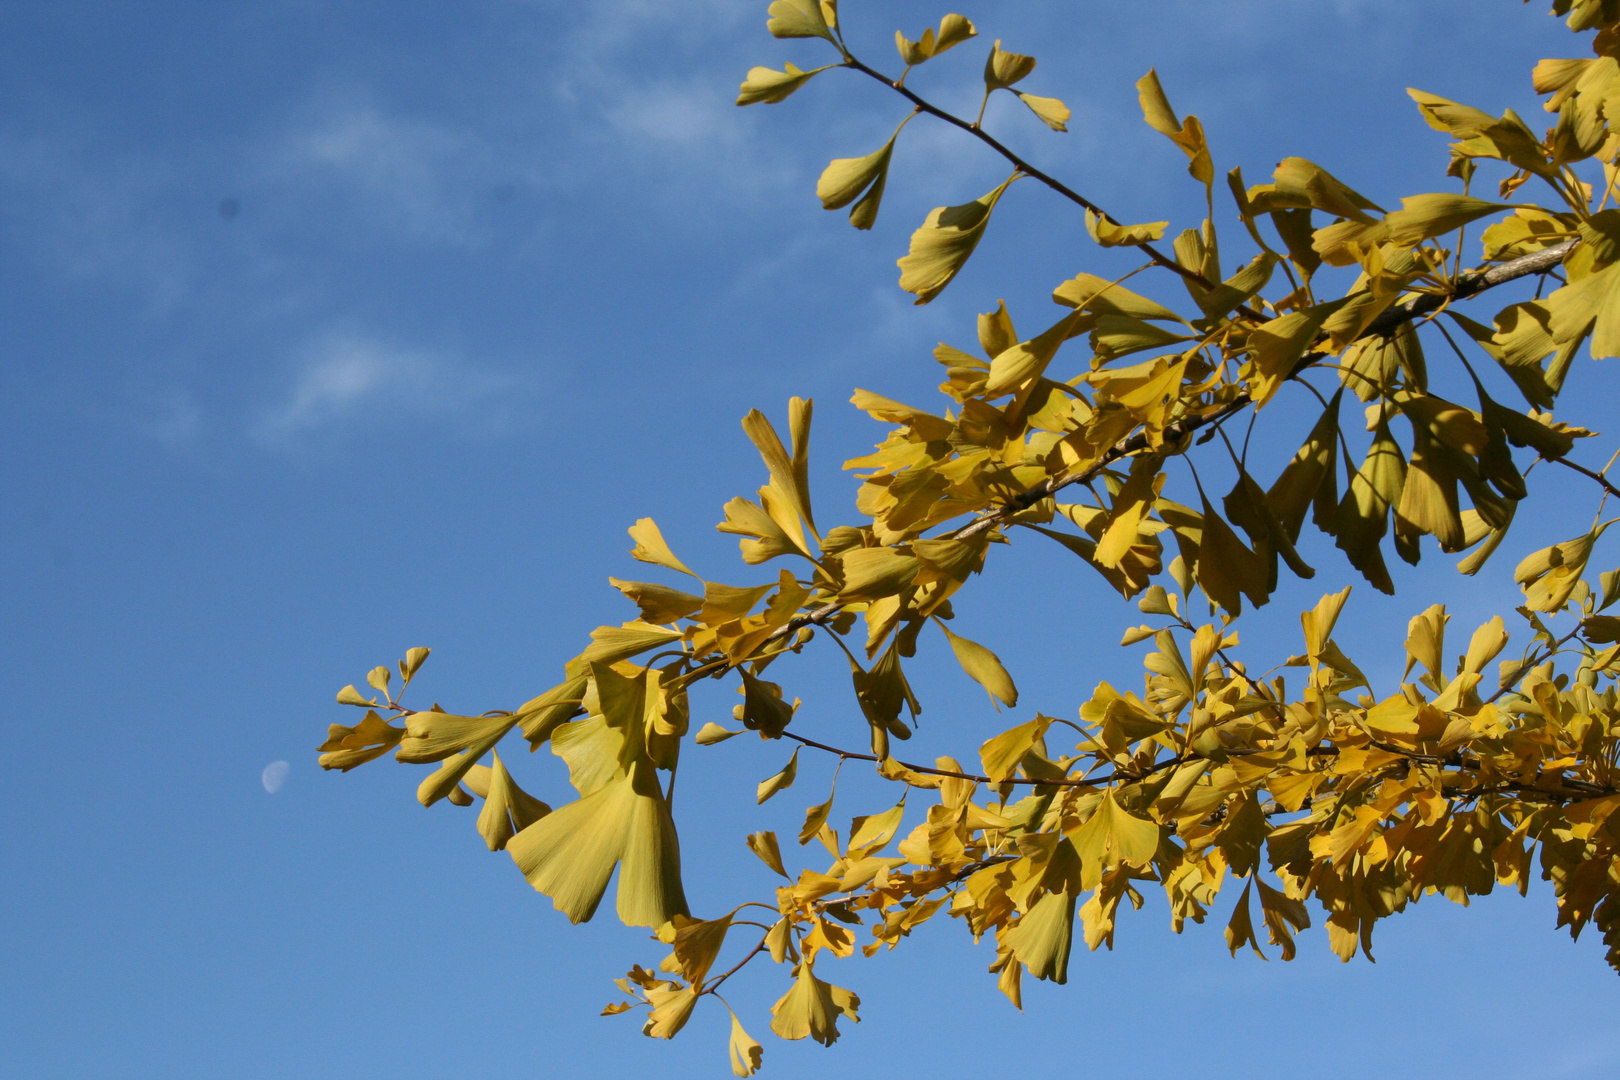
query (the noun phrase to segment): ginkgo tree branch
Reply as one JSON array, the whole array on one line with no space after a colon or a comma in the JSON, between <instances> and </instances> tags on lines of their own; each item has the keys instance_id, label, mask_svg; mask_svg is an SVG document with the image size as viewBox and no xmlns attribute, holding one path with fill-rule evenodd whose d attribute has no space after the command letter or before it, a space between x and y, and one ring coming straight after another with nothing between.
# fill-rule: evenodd
<instances>
[{"instance_id":1,"label":"ginkgo tree branch","mask_svg":"<svg viewBox=\"0 0 1620 1080\"><path fill-rule=\"evenodd\" d=\"M1400 325L1435 312L1453 300L1468 298L1509 282L1551 270L1565 258L1580 240L1574 239L1463 276L1451 294L1426 293L1397 304L1375 318L1356 340L1387 334ZM955 540L969 539L989 530L1066 487L1091 482L1111 464L1151 448L1147 433L1139 431L1120 441L1085 469L1067 476L1046 478L944 537ZM1221 423L1253 402L1248 392L1241 390L1233 399L1210 412L1186 416L1164 428L1161 444L1175 445L1208 425ZM807 626L823 625L846 606L835 600L811 612L796 616L770 635L768 642L784 638ZM1329 355L1314 351L1301 358L1290 374L1291 379Z\"/></svg>"},{"instance_id":2,"label":"ginkgo tree branch","mask_svg":"<svg viewBox=\"0 0 1620 1080\"><path fill-rule=\"evenodd\" d=\"M1603 474L1581 465L1566 458L1554 459L1560 464L1595 481L1610 495L1620 497L1620 489Z\"/></svg>"},{"instance_id":3,"label":"ginkgo tree branch","mask_svg":"<svg viewBox=\"0 0 1620 1080\"><path fill-rule=\"evenodd\" d=\"M1122 782L1140 781L1193 760L1201 755L1182 753L1138 769L1118 769L1101 777L1067 777L1056 779L1013 777L997 780L986 775L896 761L902 768L917 773L974 782L992 786L1011 785L1088 788L1109 787ZM1464 771L1478 772L1481 764L1442 755L1423 754L1373 740L1371 744L1377 749L1415 763L1435 765L1448 764ZM803 745L848 759L878 763L881 759L873 755L836 747L784 730L780 735ZM1558 783L1587 797L1594 797L1620 793L1620 789L1612 789L1568 778L1558 778ZM1543 794L1554 798L1558 794L1531 784L1505 781L1491 790ZM1338 748L1323 745L1306 748L1307 757L1333 757L1339 754ZM1225 751L1228 756L1241 757L1267 752L1258 749L1232 748Z\"/></svg>"},{"instance_id":4,"label":"ginkgo tree branch","mask_svg":"<svg viewBox=\"0 0 1620 1080\"><path fill-rule=\"evenodd\" d=\"M970 122L935 106L898 81L894 80L847 54L843 65L868 75L899 93L921 111L955 126L975 137L1010 163L1020 172L1038 181L1064 197L1113 224L1124 224L1096 204L1012 151L982 128L978 122ZM1134 245L1158 265L1173 272L1187 280L1207 288L1215 285L1200 273L1182 265L1147 242Z\"/></svg>"}]
</instances>

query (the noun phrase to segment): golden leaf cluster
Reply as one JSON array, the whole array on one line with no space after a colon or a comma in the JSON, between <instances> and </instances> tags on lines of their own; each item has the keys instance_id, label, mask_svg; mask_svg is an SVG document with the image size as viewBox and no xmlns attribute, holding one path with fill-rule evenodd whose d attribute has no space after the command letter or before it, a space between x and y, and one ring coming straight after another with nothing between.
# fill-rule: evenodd
<instances>
[{"instance_id":1,"label":"golden leaf cluster","mask_svg":"<svg viewBox=\"0 0 1620 1080\"><path fill-rule=\"evenodd\" d=\"M856 474L855 523L818 527L809 491L811 402L790 401L786 438L757 410L742 421L768 482L722 509L745 567L776 566L752 584L711 581L680 560L650 518L631 527L632 557L664 572L665 581L611 580L637 617L597 628L554 687L518 708L467 715L401 706L383 666L337 696L363 719L331 727L320 764L345 771L392 752L400 762L437 765L417 790L422 804L481 805L475 831L574 923L592 918L617 871L616 912L671 950L653 969L632 967L607 1013L645 1008L644 1034L670 1039L735 974L752 961L783 966L768 1025L778 1037L832 1043L860 1009L857 994L824 978L842 960L893 948L941 913L992 944L998 987L1020 1006L1023 976L1064 983L1076 942L1111 947L1122 899L1138 910L1161 889L1173 931L1206 919L1230 886L1226 946L1291 959L1316 907L1328 946L1345 960L1370 951L1376 923L1431 895L1464 904L1500 885L1525 892L1534 873L1551 882L1560 927L1597 930L1620 970L1620 615L1620 570L1587 577L1608 525L1609 470L1576 460L1586 429L1553 417L1581 346L1596 360L1620 356L1620 135L1607 110L1620 96L1620 12L1606 0L1555 0L1572 31L1592 33L1592 58L1542 61L1531 78L1554 122L1541 136L1511 110L1500 116L1412 89L1421 120L1449 137L1448 191L1408 194L1387 210L1308 159L1288 156L1257 186L1231 168L1221 196L1253 257L1222 268L1213 153L1197 116L1178 116L1155 71L1136 83L1144 120L1185 155L1208 211L1192 228L1123 223L984 132L982 101L1013 92L1054 132L1073 118L1063 102L1014 89L1035 73L1036 58L991 45L978 118L954 117L904 84L913 67L968 47L979 31L957 13L896 45L906 70L893 79L856 59L833 0L774 0L768 31L835 50L826 67L752 68L737 104L778 103L831 69L862 73L903 98L910 110L878 150L830 162L815 188L822 204L871 229L909 120L924 113L954 126L1006 161L1012 173L988 194L928 213L899 262L901 287L926 304L952 284L987 237L999 202L1043 188L1074 206L1099 247L1140 251L1142 266L1120 277L1081 272L1055 285L1047 317L999 305L978 319L975 343L936 348L944 406L932 411L858 389L852 404L889 429L873 452L845 463ZM1301 617L1302 650L1259 676L1239 657L1238 616L1268 603L1283 573L1314 578L1304 552L1336 550L1372 588L1394 592L1387 554L1417 565L1427 539L1474 575L1505 542L1532 484L1557 468L1594 484L1598 511L1567 540L1521 557L1518 645L1500 616L1478 627L1448 661L1448 613L1434 604L1409 622L1401 681L1378 689L1333 637L1352 589L1330 592ZM1055 541L1149 620L1124 632L1123 647L1145 647L1140 690L1116 675L1064 716L992 717L1020 701L1005 655L961 632L951 603L1004 544ZM694 916L684 894L673 794L683 745L716 746L746 732L792 750L753 790L762 804L803 782L817 753L837 757L827 798L806 810L798 847L827 856L793 872L773 831L744 840L778 885L712 919ZM946 649L986 694L990 724L974 765L897 759L923 707L905 668L922 647ZM858 741L808 726L779 671L821 639L847 660ZM513 732L561 759L577 796L554 808L521 788L495 748ZM855 760L899 788L894 800L833 828L838 769ZM1233 417L1279 425L1304 411L1311 426L1296 450L1269 464L1226 431ZM732 682L741 701L691 734L689 689L700 680ZM738 1077L759 1069L764 1051L731 1011L730 1064ZM1537 292L1475 318L1460 308L1504 284L1536 278ZM1173 296L1148 296L1146 270L1175 277ZM428 654L412 648L397 670L408 686ZM1204 489L1199 467L1235 477L1229 490ZM1472 193L1481 169L1498 177L1494 200ZM1470 228L1483 262L1464 270Z\"/></svg>"}]
</instances>

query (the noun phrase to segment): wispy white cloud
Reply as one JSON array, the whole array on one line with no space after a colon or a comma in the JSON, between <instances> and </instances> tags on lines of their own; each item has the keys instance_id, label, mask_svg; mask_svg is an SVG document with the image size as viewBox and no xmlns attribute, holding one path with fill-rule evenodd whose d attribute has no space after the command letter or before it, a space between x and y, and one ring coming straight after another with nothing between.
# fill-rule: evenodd
<instances>
[{"instance_id":1,"label":"wispy white cloud","mask_svg":"<svg viewBox=\"0 0 1620 1080\"><path fill-rule=\"evenodd\" d=\"M401 347L351 329L340 329L322 335L305 347L284 400L260 414L253 432L262 445L286 447L320 431L342 426L371 427L385 422L433 417L458 421L456 428L463 433L496 432L508 427L514 414L514 392L523 389L517 377L496 372L439 352Z\"/></svg>"},{"instance_id":2,"label":"wispy white cloud","mask_svg":"<svg viewBox=\"0 0 1620 1080\"><path fill-rule=\"evenodd\" d=\"M486 239L476 225L476 205L489 191L484 180L494 172L494 153L470 125L451 126L421 117L388 111L358 93L319 97L264 158L264 182L271 186L317 185L340 202L345 212L406 238L458 245L477 245Z\"/></svg>"}]
</instances>

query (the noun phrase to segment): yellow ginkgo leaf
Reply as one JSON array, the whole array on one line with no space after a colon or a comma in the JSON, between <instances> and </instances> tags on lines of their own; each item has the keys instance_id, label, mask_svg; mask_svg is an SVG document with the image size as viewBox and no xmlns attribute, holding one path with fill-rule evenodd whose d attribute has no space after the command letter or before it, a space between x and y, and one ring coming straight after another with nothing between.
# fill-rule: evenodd
<instances>
[{"instance_id":1,"label":"yellow ginkgo leaf","mask_svg":"<svg viewBox=\"0 0 1620 1080\"><path fill-rule=\"evenodd\" d=\"M647 989L646 994L648 1003L652 1008L642 1030L643 1035L669 1040L682 1029L690 1017L698 998L696 986L669 986Z\"/></svg>"},{"instance_id":2,"label":"yellow ginkgo leaf","mask_svg":"<svg viewBox=\"0 0 1620 1080\"><path fill-rule=\"evenodd\" d=\"M1506 205L1453 193L1431 193L1402 198L1402 210L1392 212L1386 216L1390 242L1404 246L1411 246L1431 237L1440 236L1454 231L1463 225L1493 213L1512 208Z\"/></svg>"},{"instance_id":3,"label":"yellow ginkgo leaf","mask_svg":"<svg viewBox=\"0 0 1620 1080\"><path fill-rule=\"evenodd\" d=\"M998 783L1014 776L1017 766L1027 753L1041 742L1052 720L1044 716L1038 716L1032 720L1002 733L985 742L980 749L980 756L985 773L992 781Z\"/></svg>"},{"instance_id":4,"label":"yellow ginkgo leaf","mask_svg":"<svg viewBox=\"0 0 1620 1080\"><path fill-rule=\"evenodd\" d=\"M789 877L783 865L778 842L775 833L771 831L763 831L748 835L745 842L749 849L773 870L785 878Z\"/></svg>"},{"instance_id":5,"label":"yellow ginkgo leaf","mask_svg":"<svg viewBox=\"0 0 1620 1080\"><path fill-rule=\"evenodd\" d=\"M497 753L493 755L491 767L476 782L470 769L466 785L486 801L477 821L477 829L491 851L502 850L513 836L550 813L550 807L521 789L512 779Z\"/></svg>"},{"instance_id":6,"label":"yellow ginkgo leaf","mask_svg":"<svg viewBox=\"0 0 1620 1080\"><path fill-rule=\"evenodd\" d=\"M1099 245L1106 247L1138 245L1161 239L1169 223L1165 221L1133 225L1122 225L1111 222L1088 209L1084 212L1088 232Z\"/></svg>"},{"instance_id":7,"label":"yellow ginkgo leaf","mask_svg":"<svg viewBox=\"0 0 1620 1080\"><path fill-rule=\"evenodd\" d=\"M1029 75L1034 69L1037 63L1034 57L1002 51L1000 40L996 40L987 59L984 74L987 92L1010 87Z\"/></svg>"},{"instance_id":8,"label":"yellow ginkgo leaf","mask_svg":"<svg viewBox=\"0 0 1620 1080\"><path fill-rule=\"evenodd\" d=\"M819 177L816 192L826 210L839 209L860 197L850 214L851 223L858 229L870 229L876 220L886 182L897 132L878 151L860 158L834 159Z\"/></svg>"},{"instance_id":9,"label":"yellow ginkgo leaf","mask_svg":"<svg viewBox=\"0 0 1620 1080\"><path fill-rule=\"evenodd\" d=\"M530 825L507 842L506 849L532 887L553 899L554 906L576 924L593 917L616 866L620 869L616 912L626 925L657 927L688 911L680 878L679 848L674 824L650 765L638 762L629 773Z\"/></svg>"},{"instance_id":10,"label":"yellow ginkgo leaf","mask_svg":"<svg viewBox=\"0 0 1620 1080\"><path fill-rule=\"evenodd\" d=\"M1043 123L1055 131L1067 132L1066 124L1071 117L1071 111L1060 99L1043 97L1015 91L1017 95Z\"/></svg>"},{"instance_id":11,"label":"yellow ginkgo leaf","mask_svg":"<svg viewBox=\"0 0 1620 1080\"><path fill-rule=\"evenodd\" d=\"M745 80L740 86L736 105L743 106L758 103L780 103L821 71L827 70L826 66L806 71L801 70L791 63L785 63L782 72L761 65L751 68Z\"/></svg>"},{"instance_id":12,"label":"yellow ginkgo leaf","mask_svg":"<svg viewBox=\"0 0 1620 1080\"><path fill-rule=\"evenodd\" d=\"M762 804L779 791L791 787L796 776L798 748L795 748L787 764L777 773L759 784L757 790L757 802Z\"/></svg>"},{"instance_id":13,"label":"yellow ginkgo leaf","mask_svg":"<svg viewBox=\"0 0 1620 1080\"><path fill-rule=\"evenodd\" d=\"M794 38L817 37L832 41L827 12L818 0L773 0L768 9L767 30L774 36L780 38Z\"/></svg>"},{"instance_id":14,"label":"yellow ginkgo leaf","mask_svg":"<svg viewBox=\"0 0 1620 1080\"><path fill-rule=\"evenodd\" d=\"M993 698L1010 707L1015 706L1018 698L1017 689L1002 663L994 652L977 643L953 633L942 621L936 620L941 630L945 633L958 662L966 673L983 687Z\"/></svg>"},{"instance_id":15,"label":"yellow ginkgo leaf","mask_svg":"<svg viewBox=\"0 0 1620 1080\"><path fill-rule=\"evenodd\" d=\"M1031 975L1060 984L1066 982L1076 903L1076 896L1065 891L1045 893L1002 939L1018 960L1027 966Z\"/></svg>"},{"instance_id":16,"label":"yellow ginkgo leaf","mask_svg":"<svg viewBox=\"0 0 1620 1080\"><path fill-rule=\"evenodd\" d=\"M896 31L896 44L902 60L908 67L917 65L975 36L977 32L972 23L965 17L958 14L947 14L942 20L938 31L926 29L919 41L913 42L906 38L902 32Z\"/></svg>"},{"instance_id":17,"label":"yellow ginkgo leaf","mask_svg":"<svg viewBox=\"0 0 1620 1080\"><path fill-rule=\"evenodd\" d=\"M761 1066L763 1051L762 1045L745 1031L736 1016L732 1014L732 1023L729 1044L729 1053L732 1071L735 1077L745 1078L754 1074Z\"/></svg>"},{"instance_id":18,"label":"yellow ginkgo leaf","mask_svg":"<svg viewBox=\"0 0 1620 1080\"><path fill-rule=\"evenodd\" d=\"M858 1022L859 999L853 993L819 979L814 974L811 960L807 959L800 963L793 988L773 1005L772 1029L780 1038L798 1040L808 1037L829 1047L839 1036L836 1024L839 1013Z\"/></svg>"},{"instance_id":19,"label":"yellow ginkgo leaf","mask_svg":"<svg viewBox=\"0 0 1620 1080\"><path fill-rule=\"evenodd\" d=\"M920 228L912 234L909 253L898 261L901 288L916 295L916 304L925 304L931 301L948 285L969 259L981 238L995 205L1008 187L1019 174L1015 173L994 190L972 202L956 206L936 208L929 214Z\"/></svg>"}]
</instances>

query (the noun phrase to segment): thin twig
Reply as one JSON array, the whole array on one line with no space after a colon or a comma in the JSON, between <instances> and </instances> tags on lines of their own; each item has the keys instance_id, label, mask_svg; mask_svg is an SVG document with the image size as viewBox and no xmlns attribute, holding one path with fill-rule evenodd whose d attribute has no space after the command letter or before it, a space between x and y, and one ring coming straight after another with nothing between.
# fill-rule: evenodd
<instances>
[{"instance_id":1,"label":"thin twig","mask_svg":"<svg viewBox=\"0 0 1620 1080\"><path fill-rule=\"evenodd\" d=\"M977 138L999 154L1021 172L1042 183L1063 196L1114 224L1123 224L1097 205L1058 180L1024 160L982 129L977 123L964 120L933 105L905 86L850 56L845 61L846 66L861 72L890 87L907 99L919 110L949 123ZM1136 246L1157 264L1196 284L1210 289L1216 285L1200 273L1188 268L1144 242Z\"/></svg>"}]
</instances>

